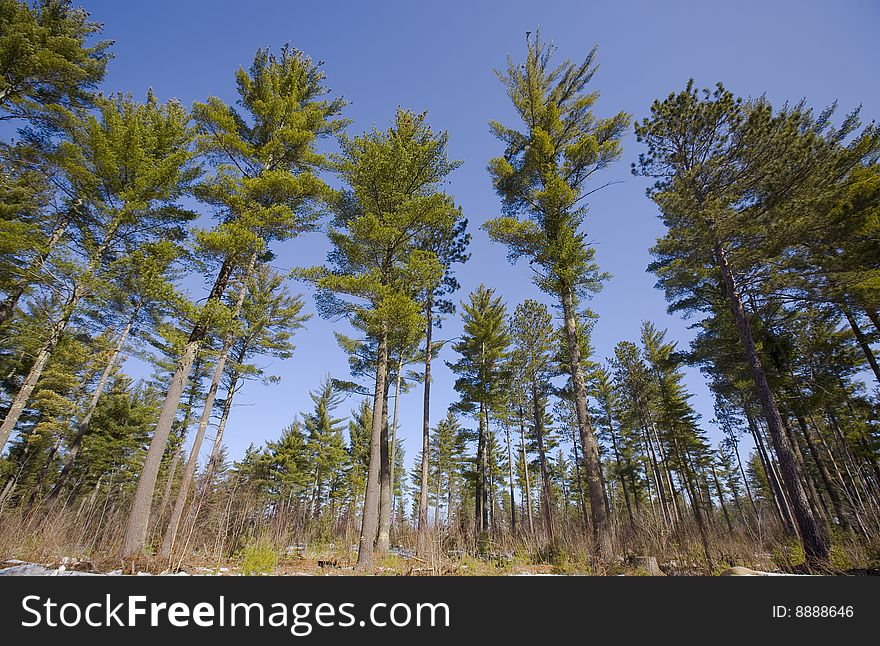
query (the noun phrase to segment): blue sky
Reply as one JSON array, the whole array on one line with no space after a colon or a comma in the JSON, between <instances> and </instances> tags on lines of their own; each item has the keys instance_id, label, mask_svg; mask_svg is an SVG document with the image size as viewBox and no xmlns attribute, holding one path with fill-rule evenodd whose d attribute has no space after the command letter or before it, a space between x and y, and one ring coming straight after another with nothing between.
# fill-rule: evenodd
<instances>
[{"instance_id":1,"label":"blue sky","mask_svg":"<svg viewBox=\"0 0 880 646\"><path fill-rule=\"evenodd\" d=\"M596 111L603 117L623 110L644 118L652 100L682 88L691 76L701 87L721 81L740 96L765 94L775 103L805 98L811 106L824 106L838 99L843 112L862 104L866 119L880 114L876 28L880 21L880 3L870 0L840 2L745 0L734 2L641 1L573 2L314 2L191 0L151 2L81 1L105 27L105 36L117 41L105 89L143 95L150 86L161 99L178 98L187 106L212 94L234 102L234 70L250 63L257 46L279 47L287 42L324 62L329 88L351 102L344 115L353 120L350 133L387 125L397 106L426 111L434 129L449 130L451 157L464 161L447 186L471 222L472 260L457 271L462 287L458 301L483 280L496 288L511 307L528 297L548 300L532 286L526 265L509 266L503 248L490 242L478 225L499 213L499 203L485 170L487 160L502 150L486 128L490 118L513 124L514 114L492 68L504 67L507 54L523 57L525 31L537 29L558 45L560 56L581 58L597 43L600 69L592 84L602 93ZM645 269L650 261L648 249L661 231L655 207L644 195L645 181L630 175L629 166L641 149L631 134L624 141L624 158L600 180L621 182L592 196L586 227L597 249L597 261L615 276L590 305L600 316L593 338L598 360L610 355L618 340L637 340L641 321L651 319L684 347L692 337L687 321L666 314L664 298ZM347 378L347 362L332 333L346 330L346 324L325 322L316 316L298 336L293 359L267 364L267 372L281 376L279 385L249 384L239 395L225 437L231 456L238 457L246 446L276 437L297 413L311 407L308 395L325 374ZM277 266L285 268L322 263L328 247L325 238L318 232L277 247ZM419 387L401 400L401 432L410 461L416 454L421 421L421 391ZM445 349L434 369L432 420L438 420L457 397L446 361L454 357ZM690 370L687 381L711 437L712 400L699 373ZM437 334L441 339L457 336L461 327L453 316ZM337 412L345 414L357 404L353 397ZM311 312L316 309L310 291L302 285Z\"/></svg>"}]
</instances>

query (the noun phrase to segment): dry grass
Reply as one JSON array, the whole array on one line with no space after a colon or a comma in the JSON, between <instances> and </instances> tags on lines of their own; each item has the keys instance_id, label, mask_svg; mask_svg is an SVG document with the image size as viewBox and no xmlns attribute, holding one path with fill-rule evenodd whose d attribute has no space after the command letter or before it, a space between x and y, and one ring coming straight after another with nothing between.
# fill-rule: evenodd
<instances>
[{"instance_id":1,"label":"dry grass","mask_svg":"<svg viewBox=\"0 0 880 646\"><path fill-rule=\"evenodd\" d=\"M356 556L357 535L350 523L315 531L289 518L273 518L260 531L227 515L222 523L212 516L200 524L185 526L172 558L161 558L148 553L134 561L123 561L117 556L120 547L125 506L106 501L52 509L38 506L29 510L6 508L0 516L0 560L14 559L51 565L67 562L69 567L98 572L121 570L127 573L177 571L197 572L338 575L352 574ZM804 564L799 544L766 519L735 525L733 534L721 523L713 522L709 534L710 553L708 559L695 526L685 522L671 531L646 517L638 517L636 523L618 522L616 534L616 557L607 562L595 561L583 527L571 522L558 532L556 543L550 546L542 534L529 535L500 532L478 544L472 535L444 529L429 532L421 546L414 531L396 531L394 552L377 560L376 575L440 575L449 576L531 574L645 575L637 557L654 556L665 574L715 575L733 565L759 570L796 570ZM866 572L880 567L880 538L871 541L849 534L834 532L830 572ZM153 546L158 542L158 532L153 531Z\"/></svg>"}]
</instances>

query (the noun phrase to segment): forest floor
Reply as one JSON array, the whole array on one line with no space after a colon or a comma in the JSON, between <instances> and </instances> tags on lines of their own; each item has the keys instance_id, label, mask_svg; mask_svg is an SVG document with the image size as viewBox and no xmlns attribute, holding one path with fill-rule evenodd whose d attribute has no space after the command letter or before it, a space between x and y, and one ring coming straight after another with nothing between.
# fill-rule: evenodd
<instances>
[{"instance_id":1,"label":"forest floor","mask_svg":"<svg viewBox=\"0 0 880 646\"><path fill-rule=\"evenodd\" d=\"M353 563L307 555L303 557L285 558L255 568L253 563L231 562L220 564L196 560L170 566L167 559L147 558L125 564L118 560L94 560L65 557L39 562L10 559L0 562L0 576L92 576L96 575L181 576L232 576L255 575L296 576L348 576L356 574ZM381 576L542 576L591 575L590 566L579 564L540 564L518 563L493 559L476 559L467 557L445 563L440 567L433 568L419 559L393 555L378 562L373 574ZM683 567L674 561L646 567L642 559L626 561L620 559L617 565L609 567L603 574L615 576L738 575L771 575L801 574L796 567L785 572L769 563L756 569L723 565L712 572L702 571L694 567ZM840 574L880 574L880 570L849 571Z\"/></svg>"},{"instance_id":2,"label":"forest floor","mask_svg":"<svg viewBox=\"0 0 880 646\"><path fill-rule=\"evenodd\" d=\"M60 560L37 563L15 559L0 560L0 576L79 576L102 575L131 575L146 576L159 575L230 576L253 575L298 576L343 576L355 574L354 566L315 558L303 558L290 562L280 562L257 572L233 563L219 566L180 564L172 569L166 560L147 559L122 567L122 563L107 561L99 562L66 558ZM409 559L383 560L374 570L374 575L395 576L413 576L439 574L450 575L543 575L586 574L586 572L560 572L557 566L545 564L521 565L504 568L498 568L490 564L455 563L446 565L441 573L418 561Z\"/></svg>"},{"instance_id":3,"label":"forest floor","mask_svg":"<svg viewBox=\"0 0 880 646\"><path fill-rule=\"evenodd\" d=\"M45 543L26 541L0 547L0 576L31 575L187 575L220 576L261 575L303 576L348 576L356 574L357 545L347 541L319 542L283 546L263 541L251 542L230 557L210 557L208 548L196 549L172 559L155 555L124 561L114 555L119 549L113 545L79 551L68 543ZM497 576L556 575L659 576L746 574L804 574L803 553L780 548L772 553L746 549L716 553L711 566L698 549L683 549L653 556L628 555L598 566L591 564L587 553L578 551L560 552L551 558L520 548L513 550L498 545L486 555L478 557L460 550L441 550L436 544L433 551L422 558L406 547L395 545L387 556L377 558L371 574L382 576ZM829 565L827 574L880 575L880 564L873 559L835 558Z\"/></svg>"}]
</instances>

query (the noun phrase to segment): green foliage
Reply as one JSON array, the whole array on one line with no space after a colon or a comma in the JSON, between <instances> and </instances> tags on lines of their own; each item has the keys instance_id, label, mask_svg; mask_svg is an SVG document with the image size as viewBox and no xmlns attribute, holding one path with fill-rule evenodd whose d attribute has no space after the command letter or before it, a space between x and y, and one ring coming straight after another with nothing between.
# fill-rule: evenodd
<instances>
[{"instance_id":1,"label":"green foliage","mask_svg":"<svg viewBox=\"0 0 880 646\"><path fill-rule=\"evenodd\" d=\"M119 376L102 396L96 409L83 444L72 479L85 490L97 485L102 477L104 485L119 484L127 489L132 487L141 465L158 410L158 393L140 385L133 385L128 377Z\"/></svg>"},{"instance_id":2,"label":"green foliage","mask_svg":"<svg viewBox=\"0 0 880 646\"><path fill-rule=\"evenodd\" d=\"M278 554L273 544L266 539L253 540L243 547L239 559L239 570L244 576L263 575L269 575L273 572L278 560Z\"/></svg>"},{"instance_id":3,"label":"green foliage","mask_svg":"<svg viewBox=\"0 0 880 646\"><path fill-rule=\"evenodd\" d=\"M647 146L647 152L641 153L633 172L656 180L648 193L658 205L668 231L651 250L657 260L651 265L674 308L685 311L711 309L711 293L717 286L718 253L723 249L736 276L747 274L752 285L770 279L775 265L767 260L782 256L807 235L816 236L816 223L803 216L849 189L848 178L859 178L861 162L875 156L880 142L875 124L852 137L858 126L857 112L850 114L837 130L830 125L834 107L815 115L801 103L776 110L763 98L747 102L735 97L721 85L700 93L690 81L684 90L652 104L650 117L636 125L637 138Z\"/></svg>"},{"instance_id":4,"label":"green foliage","mask_svg":"<svg viewBox=\"0 0 880 646\"><path fill-rule=\"evenodd\" d=\"M430 450L429 461L429 506L433 505L438 517L434 521L440 523L440 515L445 508L447 517L451 517L452 511L449 505L455 505L462 493L463 484L462 472L465 468L465 461L469 458L466 454L466 433L451 410L443 417L432 430L429 443ZM421 478L421 456L417 457L411 475L413 485L419 486Z\"/></svg>"},{"instance_id":5,"label":"green foliage","mask_svg":"<svg viewBox=\"0 0 880 646\"><path fill-rule=\"evenodd\" d=\"M495 72L507 89L508 95L525 127L522 132L493 121L489 124L493 134L506 144L504 155L489 162L494 187L504 202L505 216L487 222L484 227L492 238L509 246L511 262L524 256L537 271L535 283L549 293L558 294L563 286L584 295L597 291L607 277L594 262L594 250L587 243L585 234L579 230L587 212L582 202L594 189L585 188L589 179L621 156L619 141L630 122L630 116L622 112L608 119L597 119L591 112L599 93L585 90L595 72L595 47L580 65L566 60L554 68L551 64L554 47L545 43L538 34L529 41L526 61L522 66L509 59L506 72Z\"/></svg>"},{"instance_id":6,"label":"green foliage","mask_svg":"<svg viewBox=\"0 0 880 646\"><path fill-rule=\"evenodd\" d=\"M802 544L796 538L789 538L782 544L773 550L773 560L776 565L784 570L793 568L802 565L805 561L805 556Z\"/></svg>"},{"instance_id":7,"label":"green foliage","mask_svg":"<svg viewBox=\"0 0 880 646\"><path fill-rule=\"evenodd\" d=\"M339 496L348 456L342 435L342 424L343 420L332 416L333 411L341 402L341 397L334 387L333 381L327 375L317 390L309 394L315 405L314 411L305 417L304 425L308 435L306 449L314 476L314 515L319 517L324 495L333 500Z\"/></svg>"},{"instance_id":8,"label":"green foliage","mask_svg":"<svg viewBox=\"0 0 880 646\"><path fill-rule=\"evenodd\" d=\"M201 199L217 208L223 220L214 231L203 233L200 242L209 251L222 249L227 253L247 253L254 250L262 251L267 241L287 239L314 228L322 207L333 195L332 190L317 176L317 172L327 167L327 161L314 147L319 140L339 133L347 122L337 117L346 103L341 99L328 100L321 67L301 52L285 46L277 56L264 49L258 50L249 69L236 71L237 91L243 114L214 96L193 106L193 117L198 127L198 149L215 165L216 173L200 185L198 194Z\"/></svg>"},{"instance_id":9,"label":"green foliage","mask_svg":"<svg viewBox=\"0 0 880 646\"><path fill-rule=\"evenodd\" d=\"M463 303L463 332L460 339L452 348L461 356L457 362L447 364L458 375L454 386L461 396L459 408L470 412L476 404L491 406L500 402L503 396L507 368L503 361L507 354L510 338L507 322L507 310L500 296L495 296L494 290L482 284L470 295L468 303Z\"/></svg>"},{"instance_id":10,"label":"green foliage","mask_svg":"<svg viewBox=\"0 0 880 646\"><path fill-rule=\"evenodd\" d=\"M89 21L89 15L83 8L74 8L69 0L42 0L34 4L18 0L0 0L0 114L0 119L44 117L46 108L52 106L76 107L89 105L94 98L94 92L104 76L107 62L110 57L110 41L90 42L102 30L99 23Z\"/></svg>"},{"instance_id":11,"label":"green foliage","mask_svg":"<svg viewBox=\"0 0 880 646\"><path fill-rule=\"evenodd\" d=\"M361 136L341 139L341 152L334 159L336 171L350 188L337 201L334 222L328 233L333 248L328 257L328 266L311 268L300 273L303 278L316 284L319 290L318 304L323 317L348 316L364 328L369 336L385 335L391 339L407 339L419 334L426 324L416 298L420 293L433 288L441 281L445 270L436 252L424 246L422 241L438 232L453 230L461 215L449 197L438 191L439 186L458 164L447 159L447 134L435 134L426 123L424 116L398 109L393 126L385 131L373 130Z\"/></svg>"}]
</instances>

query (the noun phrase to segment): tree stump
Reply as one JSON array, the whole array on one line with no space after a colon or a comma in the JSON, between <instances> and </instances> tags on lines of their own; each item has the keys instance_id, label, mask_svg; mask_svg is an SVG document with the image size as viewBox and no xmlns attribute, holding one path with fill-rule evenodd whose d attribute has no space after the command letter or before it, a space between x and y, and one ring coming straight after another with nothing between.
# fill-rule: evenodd
<instances>
[{"instance_id":1,"label":"tree stump","mask_svg":"<svg viewBox=\"0 0 880 646\"><path fill-rule=\"evenodd\" d=\"M649 576L666 576L659 567L656 557L652 556L634 556L630 558L630 564L635 567L645 571Z\"/></svg>"}]
</instances>

